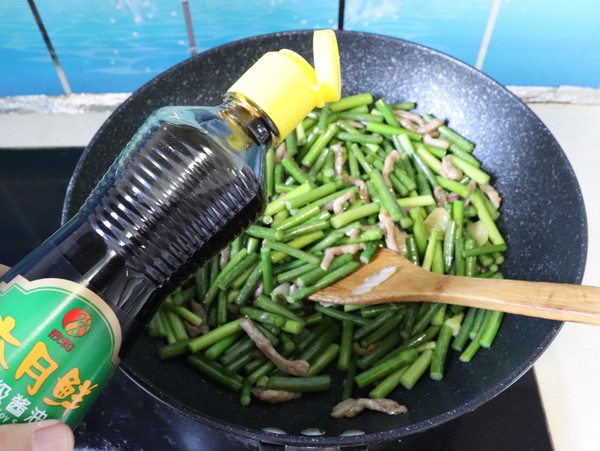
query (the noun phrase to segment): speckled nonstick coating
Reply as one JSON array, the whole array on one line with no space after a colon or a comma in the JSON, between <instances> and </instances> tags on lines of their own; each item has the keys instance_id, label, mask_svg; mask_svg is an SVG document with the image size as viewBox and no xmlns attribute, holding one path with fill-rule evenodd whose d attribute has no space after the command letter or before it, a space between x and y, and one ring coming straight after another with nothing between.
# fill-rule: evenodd
<instances>
[{"instance_id":1,"label":"speckled nonstick coating","mask_svg":"<svg viewBox=\"0 0 600 451\"><path fill-rule=\"evenodd\" d=\"M419 111L448 119L449 125L477 144L475 154L483 163L504 200L500 227L510 247L502 270L507 277L517 279L577 283L581 281L586 257L587 233L585 209L578 184L570 164L556 141L538 118L519 100L503 87L478 71L456 60L430 49L397 39L376 35L345 31L337 33L342 61L344 95L368 91L389 101L417 101ZM471 364L460 363L455 352L450 355L445 380L435 383L426 377L411 391L398 390L390 396L407 405L410 412L398 417L366 412L353 419L335 420L329 416L330 409L339 399L339 377L330 392L275 406L254 402L247 408L240 407L238 396L204 379L180 361L158 362L155 351L160 342L143 336L123 364L126 372L153 395L200 421L225 431L272 443L319 446L370 443L394 439L428 428L474 409L499 393L529 369L557 333L560 322L507 315L492 350L481 350ZM113 160L153 109L166 105L217 105L225 91L247 67L266 51L290 48L311 59L311 31L298 31L259 36L218 47L187 60L163 73L138 90L107 120L85 151L71 180L64 207L63 221L72 216ZM324 437L306 437L299 433L306 428L319 428L325 431ZM280 428L289 435L266 434L261 429L268 426ZM362 430L366 435L354 437L339 437L346 430Z\"/></svg>"}]
</instances>

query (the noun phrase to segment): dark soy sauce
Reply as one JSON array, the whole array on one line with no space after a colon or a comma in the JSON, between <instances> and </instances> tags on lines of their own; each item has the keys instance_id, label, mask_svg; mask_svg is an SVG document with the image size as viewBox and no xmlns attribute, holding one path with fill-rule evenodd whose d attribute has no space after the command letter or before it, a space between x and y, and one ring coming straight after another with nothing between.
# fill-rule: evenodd
<instances>
[{"instance_id":1,"label":"dark soy sauce","mask_svg":"<svg viewBox=\"0 0 600 451\"><path fill-rule=\"evenodd\" d=\"M147 323L164 297L256 220L263 208L263 193L259 178L236 152L216 147L215 142L197 127L163 122L136 135L138 140L125 158L117 161L74 218L31 254L11 270L5 281L18 273L30 280L53 277L71 280L88 287L98 294L112 307L120 321L124 335L123 345L129 347L131 342L126 336L139 334L140 324Z\"/></svg>"}]
</instances>

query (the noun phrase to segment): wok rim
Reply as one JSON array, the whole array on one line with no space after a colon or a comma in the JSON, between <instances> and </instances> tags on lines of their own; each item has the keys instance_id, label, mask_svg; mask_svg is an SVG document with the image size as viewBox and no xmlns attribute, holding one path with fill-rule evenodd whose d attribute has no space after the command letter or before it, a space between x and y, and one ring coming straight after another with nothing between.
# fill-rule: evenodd
<instances>
[{"instance_id":1,"label":"wok rim","mask_svg":"<svg viewBox=\"0 0 600 451\"><path fill-rule=\"evenodd\" d=\"M156 400L192 419L228 434L241 435L246 438L269 444L299 446L329 446L368 445L397 439L421 432L454 419L479 407L504 391L529 370L554 339L562 327L563 322L556 322L550 329L533 354L499 382L489 387L477 396L457 407L434 417L400 428L354 436L320 436L314 437L290 434L279 435L203 416L178 401L169 399L138 378L125 362L119 369L133 382ZM84 150L76 165L66 190L61 219L64 224L70 217L69 212L72 207L73 191L82 168L91 151L104 132L120 115L134 99L144 95L156 82L190 64L193 60L223 51L223 49L279 36L304 35L315 30L293 30L258 35L234 41L212 48L186 59L164 71L151 79L130 95L122 104L117 107L100 127ZM406 45L447 60L452 64L458 66L506 93L532 114L542 128L552 139L556 140L548 128L529 108L519 97L488 75L458 59L430 47L399 38L372 33L346 30L335 30L336 35L349 35L364 36L368 39L378 39L382 41L395 42L399 41ZM588 248L588 231L585 205L577 177L561 146L556 142L565 161L566 168L576 183L574 187L581 208L582 220L580 233L582 237L581 253L574 283L580 284L583 278L586 264Z\"/></svg>"}]
</instances>

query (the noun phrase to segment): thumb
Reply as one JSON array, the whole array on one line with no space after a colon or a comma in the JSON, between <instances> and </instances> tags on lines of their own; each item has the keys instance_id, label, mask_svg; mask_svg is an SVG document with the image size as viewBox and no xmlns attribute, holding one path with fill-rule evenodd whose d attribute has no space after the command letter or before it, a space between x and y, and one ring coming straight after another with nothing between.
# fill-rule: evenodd
<instances>
[{"instance_id":1,"label":"thumb","mask_svg":"<svg viewBox=\"0 0 600 451\"><path fill-rule=\"evenodd\" d=\"M9 424L0 426L0 451L72 451L74 447L74 438L71 429L66 425L58 420L46 420L41 422L20 424Z\"/></svg>"},{"instance_id":2,"label":"thumb","mask_svg":"<svg viewBox=\"0 0 600 451\"><path fill-rule=\"evenodd\" d=\"M0 264L0 278L11 268L5 265L1 264Z\"/></svg>"}]
</instances>

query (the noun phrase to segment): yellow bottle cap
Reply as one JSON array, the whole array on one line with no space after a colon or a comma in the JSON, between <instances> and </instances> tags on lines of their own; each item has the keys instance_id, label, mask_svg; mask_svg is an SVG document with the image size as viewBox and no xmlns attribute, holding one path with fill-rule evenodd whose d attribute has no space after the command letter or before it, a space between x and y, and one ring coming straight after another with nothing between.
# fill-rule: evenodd
<instances>
[{"instance_id":1,"label":"yellow bottle cap","mask_svg":"<svg viewBox=\"0 0 600 451\"><path fill-rule=\"evenodd\" d=\"M313 37L313 56L315 64L315 69L300 55L288 49L267 53L245 72L228 91L240 94L249 99L268 115L279 131L279 140L283 140L304 118L315 107L322 107L324 103L339 100L341 93L341 80L339 54L336 37L332 30L317 30Z\"/></svg>"}]
</instances>

